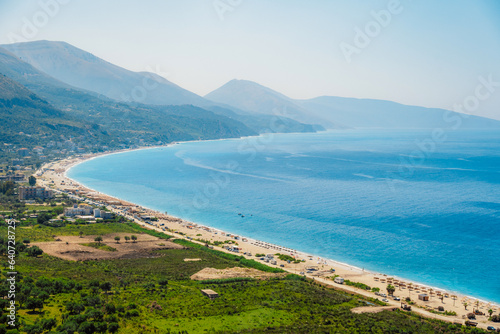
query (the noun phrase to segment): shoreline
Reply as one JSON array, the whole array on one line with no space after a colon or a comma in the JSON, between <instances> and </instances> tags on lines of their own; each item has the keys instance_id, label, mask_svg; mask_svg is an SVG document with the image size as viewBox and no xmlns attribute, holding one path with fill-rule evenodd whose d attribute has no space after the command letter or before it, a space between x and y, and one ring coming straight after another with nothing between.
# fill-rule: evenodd
<instances>
[{"instance_id":1,"label":"shoreline","mask_svg":"<svg viewBox=\"0 0 500 334\"><path fill-rule=\"evenodd\" d=\"M315 279L324 284L332 285L336 288L369 297L383 299L371 292L349 286L336 284L330 279L326 277L336 274L351 281L363 283L372 287L380 288L381 293L385 293L386 282L388 278L395 282L404 282L404 287L396 288L394 295L401 296L402 301L408 295L420 308L413 308L417 312L425 316L451 322L464 322L463 316L471 311L474 307L477 300L480 304L480 310L486 313L489 308L494 309L497 314L500 310L498 303L483 300L457 292L435 287L395 276L389 276L380 272L372 271L332 259L325 258L305 252L243 236L238 234L238 246L242 248L242 252L248 248L252 254L257 254L256 250L262 253L278 253L295 256L306 261L296 265L277 260L277 265L265 264L275 267L285 264L284 270L297 274L304 273L306 266L322 267L317 273L324 273L334 267L335 272L328 275L319 275L315 273L306 273L307 277ZM157 224L148 225L130 215L125 217L145 227L154 229L163 232L160 223L168 223L168 229L175 231L171 235L193 241L198 235L202 240L219 241L235 240L235 234L225 230L188 221L123 199L105 194L81 184L67 175L70 169L84 162L108 155L117 154L138 150L166 148L184 142L176 142L165 145L137 148L91 154L50 162L40 168L35 174L42 177L48 187L54 186L57 191L66 193L70 187L105 200L106 206L110 205L115 213L123 215L123 211L115 210L113 203L121 202L119 206L126 206L136 208L144 213L158 217ZM428 293L432 291L440 291L445 298L438 302L438 297L431 295L431 301L422 303L416 299L419 290L411 292L410 286L426 289L421 293ZM443 305L447 311L455 311L457 316L444 316L426 311L424 307L434 307ZM487 321L480 321L481 328L495 323ZM400 306L400 301L396 302L390 299L388 305ZM464 310L462 304L466 300L470 309ZM218 251L227 251L217 246ZM220 140L239 139L237 138L229 138ZM185 233L181 236L175 232ZM248 257L259 261L254 257ZM452 296L456 296L454 302ZM241 241L247 239L246 243Z\"/></svg>"}]
</instances>

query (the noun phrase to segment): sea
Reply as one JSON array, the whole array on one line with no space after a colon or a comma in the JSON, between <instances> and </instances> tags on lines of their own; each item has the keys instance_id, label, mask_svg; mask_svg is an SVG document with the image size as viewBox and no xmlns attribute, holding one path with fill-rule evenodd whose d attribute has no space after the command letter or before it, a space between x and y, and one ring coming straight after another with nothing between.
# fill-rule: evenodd
<instances>
[{"instance_id":1,"label":"sea","mask_svg":"<svg viewBox=\"0 0 500 334\"><path fill-rule=\"evenodd\" d=\"M69 177L92 189L162 212L228 232L288 247L320 257L339 261L371 271L379 272L500 304L500 131L446 130L441 129L423 130L353 129L313 133L271 134L237 139L185 142L159 148L137 150L101 156L77 165L68 171Z\"/></svg>"}]
</instances>

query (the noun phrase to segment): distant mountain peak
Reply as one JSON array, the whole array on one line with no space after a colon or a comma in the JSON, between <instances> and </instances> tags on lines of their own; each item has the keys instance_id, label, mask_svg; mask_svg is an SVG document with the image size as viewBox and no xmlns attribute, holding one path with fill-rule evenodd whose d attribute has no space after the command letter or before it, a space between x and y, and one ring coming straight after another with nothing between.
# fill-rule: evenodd
<instances>
[{"instance_id":1,"label":"distant mountain peak","mask_svg":"<svg viewBox=\"0 0 500 334\"><path fill-rule=\"evenodd\" d=\"M6 49L37 69L65 83L78 88L94 92L122 102L131 102L160 105L174 105L191 104L199 106L204 106L210 103L201 97L176 85L168 80L153 73L145 72L134 72L118 66L65 42L45 41L38 41L1 45ZM155 80L154 84L144 82L149 79Z\"/></svg>"}]
</instances>

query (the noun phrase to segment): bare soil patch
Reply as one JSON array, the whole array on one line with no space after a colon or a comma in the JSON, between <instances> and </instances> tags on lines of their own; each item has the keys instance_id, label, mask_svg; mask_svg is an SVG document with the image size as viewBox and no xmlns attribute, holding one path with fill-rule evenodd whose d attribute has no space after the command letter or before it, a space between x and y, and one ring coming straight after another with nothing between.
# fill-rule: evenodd
<instances>
[{"instance_id":1,"label":"bare soil patch","mask_svg":"<svg viewBox=\"0 0 500 334\"><path fill-rule=\"evenodd\" d=\"M200 258L186 258L185 257L184 262L202 261L201 260Z\"/></svg>"},{"instance_id":2,"label":"bare soil patch","mask_svg":"<svg viewBox=\"0 0 500 334\"><path fill-rule=\"evenodd\" d=\"M130 236L130 233L112 233L114 234L102 235L103 240L102 243L114 248L117 250L112 252L81 245L83 243L93 243L96 236L84 236L80 238L79 236L59 236L55 239L61 241L32 243L39 247L47 254L67 260L78 261L105 259L128 259L161 256L153 252L157 250L168 249L183 249L184 247L168 241L146 234L137 234L138 240L134 243L131 241L125 242L124 236ZM114 238L118 236L121 240L117 243Z\"/></svg>"},{"instance_id":3,"label":"bare soil patch","mask_svg":"<svg viewBox=\"0 0 500 334\"><path fill-rule=\"evenodd\" d=\"M350 312L359 314L364 313L377 313L381 312L385 310L392 310L397 307L391 306L364 306L362 307L357 307L350 310L352 311Z\"/></svg>"},{"instance_id":4,"label":"bare soil patch","mask_svg":"<svg viewBox=\"0 0 500 334\"><path fill-rule=\"evenodd\" d=\"M279 277L284 276L289 273L269 273L265 272L252 268L247 268L235 267L233 268L220 269L210 268L205 268L191 276L192 281L193 280L224 279L233 278L237 278L244 277L249 278L264 279L272 277Z\"/></svg>"}]
</instances>

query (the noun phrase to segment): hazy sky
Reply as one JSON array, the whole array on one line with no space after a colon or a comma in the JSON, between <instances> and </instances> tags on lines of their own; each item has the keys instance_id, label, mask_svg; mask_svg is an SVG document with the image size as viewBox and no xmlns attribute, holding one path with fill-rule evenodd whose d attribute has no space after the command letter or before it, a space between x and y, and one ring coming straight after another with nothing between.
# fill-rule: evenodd
<instances>
[{"instance_id":1,"label":"hazy sky","mask_svg":"<svg viewBox=\"0 0 500 334\"><path fill-rule=\"evenodd\" d=\"M252 80L295 98L308 98L324 95L385 99L408 104L451 109L455 103L468 103L469 113L480 114L500 119L500 1L463 0L434 1L426 0L377 1L349 0L344 1L316 0L179 0L175 1L161 0L44 0L36 1L0 0L0 43L9 43L13 40L56 40L65 41L118 65L134 71L155 71L175 83L202 96L234 78ZM478 96L476 87L486 80L497 82L480 88Z\"/></svg>"}]
</instances>

